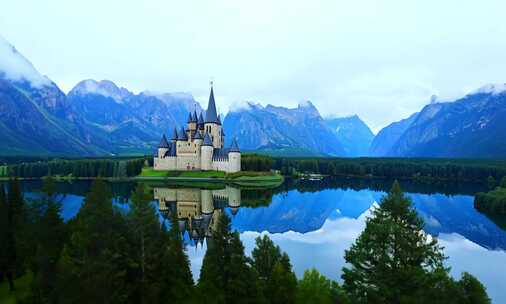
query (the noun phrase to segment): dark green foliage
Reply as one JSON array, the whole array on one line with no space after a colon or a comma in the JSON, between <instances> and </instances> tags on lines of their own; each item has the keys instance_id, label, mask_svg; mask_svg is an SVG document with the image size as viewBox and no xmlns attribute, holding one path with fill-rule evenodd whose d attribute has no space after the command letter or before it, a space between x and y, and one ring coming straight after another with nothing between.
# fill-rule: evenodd
<instances>
[{"instance_id":1,"label":"dark green foliage","mask_svg":"<svg viewBox=\"0 0 506 304\"><path fill-rule=\"evenodd\" d=\"M265 155L255 154L243 154L241 157L241 171L270 171L272 167L273 163L273 158L269 156Z\"/></svg>"},{"instance_id":2,"label":"dark green foliage","mask_svg":"<svg viewBox=\"0 0 506 304\"><path fill-rule=\"evenodd\" d=\"M505 188L506 190L506 176L503 176L501 179L500 186L501 188Z\"/></svg>"},{"instance_id":3,"label":"dark green foliage","mask_svg":"<svg viewBox=\"0 0 506 304\"><path fill-rule=\"evenodd\" d=\"M486 290L482 283L469 273L463 272L461 279L457 283L461 293L460 295L461 299L460 299L459 303L464 304L487 304L492 303L486 292Z\"/></svg>"},{"instance_id":4,"label":"dark green foliage","mask_svg":"<svg viewBox=\"0 0 506 304\"><path fill-rule=\"evenodd\" d=\"M9 230L8 221L8 208L6 194L4 185L0 183L0 281L4 281L3 280L6 274L8 263L7 251L8 241L8 228Z\"/></svg>"},{"instance_id":5,"label":"dark green foliage","mask_svg":"<svg viewBox=\"0 0 506 304\"><path fill-rule=\"evenodd\" d=\"M208 240L208 248L203 261L198 285L199 301L207 303L258 303L263 301L257 272L250 265L247 259L244 255L244 248L239 238L238 233L231 232L230 221L229 217L225 214L221 214L218 219L217 228L212 234L212 241Z\"/></svg>"},{"instance_id":6,"label":"dark green foliage","mask_svg":"<svg viewBox=\"0 0 506 304\"><path fill-rule=\"evenodd\" d=\"M441 296L437 291L441 283L448 280L448 269L444 268L443 264L445 257L436 239L429 238L423 231L423 223L412 206L410 199L403 194L398 183L395 182L389 194L382 198L380 207L373 211L372 217L366 220L366 227L351 248L345 252L345 260L352 266L343 268L344 287L351 297L361 303L413 303L421 301L428 295Z\"/></svg>"},{"instance_id":7,"label":"dark green foliage","mask_svg":"<svg viewBox=\"0 0 506 304\"><path fill-rule=\"evenodd\" d=\"M475 195L474 205L476 209L487 214L493 214L499 216L506 216L506 188L499 187L494 190L485 193L481 192Z\"/></svg>"},{"instance_id":8,"label":"dark green foliage","mask_svg":"<svg viewBox=\"0 0 506 304\"><path fill-rule=\"evenodd\" d=\"M122 178L136 176L140 174L145 161L144 157L134 159L78 159L74 160L58 159L42 162L36 162L22 163L9 166L9 175L19 177L42 177L52 175L79 177L105 177Z\"/></svg>"},{"instance_id":9,"label":"dark green foliage","mask_svg":"<svg viewBox=\"0 0 506 304\"><path fill-rule=\"evenodd\" d=\"M11 179L9 182L7 200L7 226L5 250L7 265L6 274L10 284L11 289L15 289L12 279L23 275L26 269L26 264L25 264L29 251L30 244L28 240L29 232L29 225L27 217L27 209L22 194L19 181L16 179Z\"/></svg>"},{"instance_id":10,"label":"dark green foliage","mask_svg":"<svg viewBox=\"0 0 506 304\"><path fill-rule=\"evenodd\" d=\"M31 298L34 303L54 303L57 299L58 293L57 274L58 270L57 267L63 246L67 236L66 227L60 215L60 204L55 201L55 187L53 179L47 178L44 182L43 190L45 195L41 202L41 210L40 217L34 221L35 235L34 245L36 243L35 256L31 264L31 270L33 274L32 290L32 294Z\"/></svg>"},{"instance_id":11,"label":"dark green foliage","mask_svg":"<svg viewBox=\"0 0 506 304\"><path fill-rule=\"evenodd\" d=\"M295 275L292 270L288 255L281 252L280 246L275 245L267 235L256 238L256 247L252 250L253 265L259 275L263 292L268 303L295 303L295 294L297 286L297 281Z\"/></svg>"},{"instance_id":12,"label":"dark green foliage","mask_svg":"<svg viewBox=\"0 0 506 304\"><path fill-rule=\"evenodd\" d=\"M194 285L193 278L191 273L189 259L185 252L185 247L181 235L177 221L177 214L173 213L171 220L171 228L168 234L164 233L165 237L165 242L160 249L162 254L161 265L162 272L160 281L163 287L161 294L161 302L163 302L167 299L172 299L176 303L191 303L194 296ZM161 231L165 232L164 226Z\"/></svg>"},{"instance_id":13,"label":"dark green foliage","mask_svg":"<svg viewBox=\"0 0 506 304\"><path fill-rule=\"evenodd\" d=\"M131 290L127 280L127 273L130 263L128 255L129 249L127 239L124 232L128 230L127 223L123 216L113 208L110 192L105 182L101 180L97 180L92 184L91 191L86 197L83 205L72 226L72 231L69 241L64 247L60 263L60 270L61 274L59 282L60 289L60 299L65 302L78 303L118 303L125 302L129 297Z\"/></svg>"},{"instance_id":14,"label":"dark green foliage","mask_svg":"<svg viewBox=\"0 0 506 304\"><path fill-rule=\"evenodd\" d=\"M271 169L280 170L283 175L292 175L294 171L302 173L317 173L329 175L355 176L362 177L373 177L422 180L431 181L439 180L460 181L476 181L485 183L488 177L491 176L495 179L499 179L506 175L506 162L501 160L467 160L463 159L409 158L275 158Z\"/></svg>"},{"instance_id":15,"label":"dark green foliage","mask_svg":"<svg viewBox=\"0 0 506 304\"><path fill-rule=\"evenodd\" d=\"M299 281L298 286L296 299L298 304L328 304L337 303L341 304L350 302L343 290L339 286L337 283L328 279L322 275L315 269L313 269L304 271L304 277Z\"/></svg>"},{"instance_id":16,"label":"dark green foliage","mask_svg":"<svg viewBox=\"0 0 506 304\"><path fill-rule=\"evenodd\" d=\"M488 176L487 180L487 184L489 188L489 189L493 189L496 185L496 179L492 176Z\"/></svg>"}]
</instances>

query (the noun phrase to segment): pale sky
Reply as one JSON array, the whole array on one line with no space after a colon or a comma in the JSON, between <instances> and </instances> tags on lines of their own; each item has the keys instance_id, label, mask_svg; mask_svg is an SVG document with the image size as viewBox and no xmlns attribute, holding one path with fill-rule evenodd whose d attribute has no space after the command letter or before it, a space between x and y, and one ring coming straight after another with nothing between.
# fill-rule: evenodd
<instances>
[{"instance_id":1,"label":"pale sky","mask_svg":"<svg viewBox=\"0 0 506 304\"><path fill-rule=\"evenodd\" d=\"M41 72L53 80L66 92L82 79L108 79L135 92L146 90L165 92L183 91L192 93L205 107L209 88L209 79L214 79L218 105L223 113L234 103L248 101L293 107L303 100L311 100L325 117L358 114L375 131L420 109L435 93L441 100L451 100L488 83L506 83L506 2L502 1L294 1L166 1L112 1L0 0L0 35L12 44Z\"/></svg>"}]
</instances>

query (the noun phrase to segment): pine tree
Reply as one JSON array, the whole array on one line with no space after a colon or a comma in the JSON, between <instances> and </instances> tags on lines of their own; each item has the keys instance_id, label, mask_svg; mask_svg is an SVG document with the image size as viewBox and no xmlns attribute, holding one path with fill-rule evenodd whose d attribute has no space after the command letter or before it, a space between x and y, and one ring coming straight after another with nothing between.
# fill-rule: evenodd
<instances>
[{"instance_id":1,"label":"pine tree","mask_svg":"<svg viewBox=\"0 0 506 304\"><path fill-rule=\"evenodd\" d=\"M252 264L259 274L261 284L266 300L270 303L294 303L297 284L297 281L292 269L288 255L286 253L282 253L280 248L274 244L268 236L265 235L256 239L256 246L252 252L253 261Z\"/></svg>"},{"instance_id":2,"label":"pine tree","mask_svg":"<svg viewBox=\"0 0 506 304\"><path fill-rule=\"evenodd\" d=\"M72 231L69 241L64 247L60 261L60 273L59 286L60 298L61 302L80 303L117 303L126 302L130 297L131 289L126 275L130 265L127 254L130 252L127 243L128 228L125 218L113 208L111 194L107 185L103 180L98 179L94 181L91 187L91 192L87 194L83 205L75 220L72 224Z\"/></svg>"},{"instance_id":3,"label":"pine tree","mask_svg":"<svg viewBox=\"0 0 506 304\"><path fill-rule=\"evenodd\" d=\"M461 291L461 299L459 303L464 304L487 304L492 303L486 292L486 290L482 283L469 273L465 272L462 275L461 280L457 283Z\"/></svg>"},{"instance_id":4,"label":"pine tree","mask_svg":"<svg viewBox=\"0 0 506 304\"><path fill-rule=\"evenodd\" d=\"M7 264L6 275L9 282L9 287L11 291L15 289L14 282L15 277L20 276L25 272L25 261L26 247L28 244L25 239L27 234L26 208L22 194L20 185L18 179L9 179L9 189L7 199L7 221L6 246L6 256Z\"/></svg>"},{"instance_id":5,"label":"pine tree","mask_svg":"<svg viewBox=\"0 0 506 304\"><path fill-rule=\"evenodd\" d=\"M226 214L221 214L218 219L217 227L212 236L212 245L208 243L208 248L206 252L201 270L198 289L200 300L209 303L258 303L263 301L257 273L251 266L244 254L244 248L238 234L231 232L230 219Z\"/></svg>"},{"instance_id":6,"label":"pine tree","mask_svg":"<svg viewBox=\"0 0 506 304\"><path fill-rule=\"evenodd\" d=\"M8 229L8 208L6 194L4 185L0 183L0 282L3 281L7 271L8 261L7 251Z\"/></svg>"},{"instance_id":7,"label":"pine tree","mask_svg":"<svg viewBox=\"0 0 506 304\"><path fill-rule=\"evenodd\" d=\"M423 223L412 206L410 199L403 194L398 183L395 181L389 194L382 199L380 207L373 211L372 217L367 220L365 229L350 249L345 251L345 260L352 266L343 268L344 287L353 298L361 303L416 303L448 277L448 269L444 268L443 264L445 257L436 239L428 237L423 231Z\"/></svg>"},{"instance_id":8,"label":"pine tree","mask_svg":"<svg viewBox=\"0 0 506 304\"><path fill-rule=\"evenodd\" d=\"M337 303L341 304L345 303L349 303L349 301L341 289L336 282L331 281L321 274L315 269L305 270L303 277L299 282L297 293L297 303L302 304L326 304Z\"/></svg>"},{"instance_id":9,"label":"pine tree","mask_svg":"<svg viewBox=\"0 0 506 304\"><path fill-rule=\"evenodd\" d=\"M162 227L164 241L161 248L162 256L162 267L163 271L161 276L163 285L162 299L170 299L175 303L190 303L193 301L194 293L194 284L192 274L190 268L190 264L189 259L185 252L185 247L181 235L177 221L177 213L173 212L171 219L171 227L169 232L167 234L165 226Z\"/></svg>"},{"instance_id":10,"label":"pine tree","mask_svg":"<svg viewBox=\"0 0 506 304\"><path fill-rule=\"evenodd\" d=\"M133 265L132 270L135 275L134 283L136 281L134 289L135 302L140 303L156 303L162 288L158 282L160 274L162 243L162 232L160 228L160 223L154 207L150 202L151 198L147 192L143 184L139 183L131 197L131 209L128 215L128 219L132 237L132 243L130 257L133 261Z\"/></svg>"}]
</instances>

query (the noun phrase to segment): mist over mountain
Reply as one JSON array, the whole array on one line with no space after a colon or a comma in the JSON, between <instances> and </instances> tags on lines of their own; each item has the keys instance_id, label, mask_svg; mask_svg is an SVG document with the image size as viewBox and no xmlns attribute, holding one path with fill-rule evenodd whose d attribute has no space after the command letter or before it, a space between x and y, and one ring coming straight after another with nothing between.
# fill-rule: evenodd
<instances>
[{"instance_id":1,"label":"mist over mountain","mask_svg":"<svg viewBox=\"0 0 506 304\"><path fill-rule=\"evenodd\" d=\"M392 124L379 132L371 147L371 153L375 156L431 157L495 158L506 158L506 87L503 83L499 85L487 85L453 102L440 103L436 102L425 106L419 113L415 113L408 119Z\"/></svg>"}]
</instances>

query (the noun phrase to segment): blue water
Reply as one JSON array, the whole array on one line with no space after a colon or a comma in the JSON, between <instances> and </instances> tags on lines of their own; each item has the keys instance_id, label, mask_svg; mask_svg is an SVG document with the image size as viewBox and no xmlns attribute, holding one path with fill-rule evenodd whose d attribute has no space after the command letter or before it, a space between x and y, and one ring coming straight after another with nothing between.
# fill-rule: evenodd
<instances>
[{"instance_id":1,"label":"blue water","mask_svg":"<svg viewBox=\"0 0 506 304\"><path fill-rule=\"evenodd\" d=\"M187 216L183 211L179 226L185 230L184 235L193 273L197 279L206 249L207 236L212 230L209 218L224 211L232 217L232 228L239 231L248 255L255 246L255 238L263 234L268 234L290 257L296 274L300 277L306 269L315 268L328 277L340 281L341 270L345 263L343 255L364 228L366 218L385 192L365 188L358 190L337 187L318 190L318 186L310 192L305 192L294 187L274 194L267 204L257 207L251 207L251 194L248 202L244 199L245 191L231 188L210 191L212 199L212 215L205 215L204 193L199 189L173 189L168 186L156 188L158 192L153 203L158 206L162 200L166 208L160 212L161 218L177 210L178 214L185 208L182 204L194 203L199 211L195 214ZM506 303L506 232L484 215L476 211L473 206L473 196L466 194L443 195L439 193L425 194L407 192L419 214L425 220L425 231L438 238L448 258L447 265L451 267L451 274L458 278L463 271L469 272L483 282L494 303ZM61 196L63 217L67 220L75 216L83 202L83 194L68 193ZM128 209L124 198L115 200L115 206ZM24 194L28 198L36 197L36 190L32 189Z\"/></svg>"}]
</instances>

